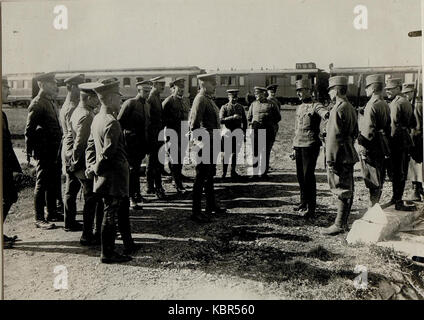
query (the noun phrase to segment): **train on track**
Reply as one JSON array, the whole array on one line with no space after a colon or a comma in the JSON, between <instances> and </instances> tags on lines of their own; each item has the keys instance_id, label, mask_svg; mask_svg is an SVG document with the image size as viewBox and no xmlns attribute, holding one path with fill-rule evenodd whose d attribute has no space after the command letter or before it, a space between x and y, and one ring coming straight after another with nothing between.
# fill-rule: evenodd
<instances>
[{"instance_id":1,"label":"train on track","mask_svg":"<svg viewBox=\"0 0 424 320\"><path fill-rule=\"evenodd\" d=\"M313 83L315 99L327 104L329 98L327 90L329 76L343 75L348 77L349 84L348 89L348 97L364 105L366 100L364 87L365 77L370 74L384 74L385 78L396 77L402 78L403 82L414 82L422 71L421 66L391 67L364 67L346 68L329 66L329 72L316 67L314 62L297 63L294 69L279 69L239 70L235 69L225 70L207 70L217 74L216 102L220 106L228 101L226 90L236 88L240 90L239 94L241 103L247 104L248 97L252 97L254 86L267 86L271 84L278 84L277 97L282 104L298 104L295 88L295 81L307 77ZM117 77L121 83L121 91L125 100L136 95L135 82L159 76L164 76L166 84L165 90L162 94L162 99L170 94L169 83L177 77L185 77L186 95L193 101L198 89L197 75L207 72L206 70L193 65L188 67L117 69L91 70L56 71L56 78L60 81L72 75L81 73L85 74L87 81L92 82L108 77ZM32 98L38 94L38 87L34 77L40 73L26 73L24 74L6 74L10 89L9 104L13 106L28 106ZM64 102L66 94L66 87L59 87L58 103ZM358 86L360 77L362 80L359 101L357 98Z\"/></svg>"}]
</instances>

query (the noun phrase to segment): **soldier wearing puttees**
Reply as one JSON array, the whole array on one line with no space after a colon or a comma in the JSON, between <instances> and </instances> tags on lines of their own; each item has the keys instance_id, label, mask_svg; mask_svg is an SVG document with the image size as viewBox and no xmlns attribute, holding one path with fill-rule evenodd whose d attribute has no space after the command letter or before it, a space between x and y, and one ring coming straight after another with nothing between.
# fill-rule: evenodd
<instances>
[{"instance_id":1,"label":"soldier wearing puttees","mask_svg":"<svg viewBox=\"0 0 424 320\"><path fill-rule=\"evenodd\" d=\"M416 201L421 201L421 197L424 193L422 185L423 179L423 170L422 166L423 160L423 117L422 90L422 86L419 86L418 91L419 91L415 101L415 105L413 106L415 119L416 119L416 126L411 131L411 137L413 141L413 146L411 147L410 154L411 158L409 164L408 178L412 181L413 193L411 200ZM416 93L415 84L413 83L404 83L402 87L402 93L406 95L411 104L413 103L413 98Z\"/></svg>"},{"instance_id":2,"label":"soldier wearing puttees","mask_svg":"<svg viewBox=\"0 0 424 320\"><path fill-rule=\"evenodd\" d=\"M88 178L94 177L94 192L102 197L104 205L104 216L101 229L101 260L103 263L124 262L132 259L128 256L115 253L116 219L122 237L125 249L124 253L129 253L133 250L134 242L131 235L129 217L129 166L126 156L123 134L119 123L116 117L119 111L121 95L119 91L119 79L111 78L100 81L93 89L97 94L101 104L100 112L94 118L91 127L91 132L86 151L86 174Z\"/></svg>"},{"instance_id":3,"label":"soldier wearing puttees","mask_svg":"<svg viewBox=\"0 0 424 320\"><path fill-rule=\"evenodd\" d=\"M191 219L200 222L210 222L210 213L221 214L225 214L226 210L219 207L216 201L214 187L213 178L215 174L214 149L214 130L219 129L219 110L211 96L215 91L216 85L216 76L213 74L203 74L197 76L199 81L200 89L193 102L190 118L190 131L202 129L204 134L209 138L209 141L202 141L203 146L211 149L207 150L199 150L199 156L204 151L209 151L209 157L208 161L199 161L196 166L196 174L193 186L193 202ZM204 215L201 210L201 200L203 189L205 190L206 200L206 212Z\"/></svg>"},{"instance_id":4,"label":"soldier wearing puttees","mask_svg":"<svg viewBox=\"0 0 424 320\"><path fill-rule=\"evenodd\" d=\"M34 206L36 222L36 226L45 229L51 229L56 227L48 221L57 220L57 214L56 202L57 194L57 176L60 171L60 146L62 137L62 133L54 100L58 92L57 84L53 73L45 73L35 77L40 89L38 94L31 102L29 107L25 132L27 158L31 156L36 160L36 183L34 193ZM47 216L45 220L44 207L47 206Z\"/></svg>"},{"instance_id":5,"label":"soldier wearing puttees","mask_svg":"<svg viewBox=\"0 0 424 320\"><path fill-rule=\"evenodd\" d=\"M240 178L236 171L237 160L237 156L241 149L246 132L247 126L247 117L243 106L237 102L239 89L231 89L227 90L229 102L221 107L220 112L220 122L224 127L222 131L222 144L221 148L222 154L223 169L222 178L225 178L229 162L231 161L231 178ZM233 132L238 129L240 134L238 135Z\"/></svg>"},{"instance_id":6,"label":"soldier wearing puttees","mask_svg":"<svg viewBox=\"0 0 424 320\"><path fill-rule=\"evenodd\" d=\"M364 110L363 119L358 140L360 147L361 162L364 181L370 193L370 208L377 203L379 203L385 178L385 162L390 156L390 150L388 142L388 138L390 135L390 108L383 98L382 94L384 79L383 75L370 75L366 77L366 95L370 98Z\"/></svg>"},{"instance_id":7,"label":"soldier wearing puttees","mask_svg":"<svg viewBox=\"0 0 424 320\"><path fill-rule=\"evenodd\" d=\"M145 157L147 152L147 133L150 107L147 102L147 97L151 89L151 81L145 80L136 83L138 93L136 96L125 101L122 106L117 119L120 123L123 133L126 146L126 151L130 169L129 176L129 186L130 206L135 209L139 209L139 203L144 202L140 192L140 168L142 161Z\"/></svg>"},{"instance_id":8,"label":"soldier wearing puttees","mask_svg":"<svg viewBox=\"0 0 424 320\"><path fill-rule=\"evenodd\" d=\"M275 136L276 132L275 127L281 119L280 111L274 103L266 99L265 96L266 88L262 87L254 87L254 92L256 100L250 105L248 113L247 120L253 130L251 137L253 139L252 143L253 155L256 160L257 158L257 166L253 168L253 176L260 174L263 177L267 177L267 175L269 168L270 155L273 144L275 140ZM259 134L261 128L266 131L266 143L262 145L259 145Z\"/></svg>"},{"instance_id":9,"label":"soldier wearing puttees","mask_svg":"<svg viewBox=\"0 0 424 320\"><path fill-rule=\"evenodd\" d=\"M354 141L359 135L358 129L357 114L354 108L348 101L346 97L347 87L348 82L346 77L342 76L337 76L329 78L329 93L331 100L335 101L335 105L330 112L329 120L327 125L326 146L326 159L328 167L328 180L331 192L337 196L337 215L334 224L322 231L323 234L332 235L342 232L347 227L347 223L353 201L354 190L353 169L355 163L359 161L358 156L354 147Z\"/></svg>"},{"instance_id":10,"label":"soldier wearing puttees","mask_svg":"<svg viewBox=\"0 0 424 320\"><path fill-rule=\"evenodd\" d=\"M174 181L174 185L178 193L184 193L186 190L182 182L183 180L182 172L183 164L183 154L182 150L186 150L186 146L180 144L185 141L181 135L181 130L182 122L186 120L186 113L184 105L185 105L183 98L184 92L184 86L185 78L180 77L170 83L170 87L173 92L173 94L165 99L162 104L163 108L163 121L167 131L172 130L178 136L177 146L172 146L173 140L169 140L168 143L171 151L169 155L170 157L170 162L169 167Z\"/></svg>"},{"instance_id":11,"label":"soldier wearing puttees","mask_svg":"<svg viewBox=\"0 0 424 320\"><path fill-rule=\"evenodd\" d=\"M2 127L3 137L2 135L3 145L2 155L3 163L3 201L3 224L13 203L15 203L18 199L18 192L14 181L13 172L22 173L20 165L13 148L10 131L9 132L8 122L6 114L2 111ZM6 79L2 79L2 103L7 103L7 98L9 94L9 87ZM9 237L3 234L3 242L5 248L12 245L17 238L17 236Z\"/></svg>"},{"instance_id":12,"label":"soldier wearing puttees","mask_svg":"<svg viewBox=\"0 0 424 320\"><path fill-rule=\"evenodd\" d=\"M67 90L67 95L64 103L59 113L59 117L63 132L62 145L62 163L64 170L62 170L66 176L64 204L64 215L65 213L64 222L65 226L64 227L65 231L81 231L82 227L75 219L76 215L76 203L77 195L81 187L81 183L74 173L69 170L70 157L73 143L71 129L70 119L80 100L80 92L78 85L84 82L85 78L83 74L72 76L64 80Z\"/></svg>"},{"instance_id":13,"label":"soldier wearing puttees","mask_svg":"<svg viewBox=\"0 0 424 320\"><path fill-rule=\"evenodd\" d=\"M411 104L408 100L401 92L402 84L401 79L394 78L387 80L386 89L388 98L392 100L390 104L391 128L390 140L391 157L392 187L393 193L391 203L395 203L395 210L410 210L414 208L410 207L404 205L402 198L404 191L408 170L410 158L409 153L413 143L410 135L411 129L415 128L416 122Z\"/></svg>"},{"instance_id":14,"label":"soldier wearing puttees","mask_svg":"<svg viewBox=\"0 0 424 320\"><path fill-rule=\"evenodd\" d=\"M147 137L149 151L148 152L148 162L146 170L147 188L147 193L149 194L156 193L156 196L160 199L165 199L165 192L162 186L161 176L163 168L163 165L160 161L158 155L160 149L163 144L163 141L158 139L163 139L159 134L164 127L163 125L162 112L162 106L160 98L160 94L163 92L165 83L163 77L157 77L150 80L153 86L147 100L150 107L150 116Z\"/></svg>"},{"instance_id":15,"label":"soldier wearing puttees","mask_svg":"<svg viewBox=\"0 0 424 320\"><path fill-rule=\"evenodd\" d=\"M300 204L294 209L307 218L311 218L315 216L316 200L316 186L315 169L318 156L320 151L321 141L319 136L321 119L328 119L329 113L327 109L320 103L312 100L311 89L311 84L309 79L296 80L296 91L299 98L303 103L297 107L295 125L295 136L293 140L294 157L296 161L296 167L297 177L300 188Z\"/></svg>"},{"instance_id":16,"label":"soldier wearing puttees","mask_svg":"<svg viewBox=\"0 0 424 320\"><path fill-rule=\"evenodd\" d=\"M96 94L92 88L97 85L94 83L79 84L80 92L80 101L69 120L69 124L67 134L65 138L65 155L67 159L67 171L68 175L76 178L79 184L75 183L70 184L67 190L67 195L73 195L73 198L67 198L67 204L71 201L75 203L77 194L81 184L84 197L83 216L83 232L80 241L81 245L89 245L100 244L101 226L103 215L103 203L100 197L93 192L93 180L86 177L85 172L86 168L85 161L87 142L90 134L90 130L99 102ZM93 235L93 226L95 217L96 221L95 231Z\"/></svg>"}]
</instances>

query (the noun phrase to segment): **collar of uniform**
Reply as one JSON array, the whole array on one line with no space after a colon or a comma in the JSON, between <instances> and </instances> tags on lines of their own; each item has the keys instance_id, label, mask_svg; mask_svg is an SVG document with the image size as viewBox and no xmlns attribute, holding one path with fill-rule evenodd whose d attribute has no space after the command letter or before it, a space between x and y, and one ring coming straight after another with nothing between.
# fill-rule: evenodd
<instances>
[{"instance_id":1,"label":"collar of uniform","mask_svg":"<svg viewBox=\"0 0 424 320\"><path fill-rule=\"evenodd\" d=\"M181 100L183 97L184 96L180 96L176 94L174 94L173 97Z\"/></svg>"},{"instance_id":2,"label":"collar of uniform","mask_svg":"<svg viewBox=\"0 0 424 320\"><path fill-rule=\"evenodd\" d=\"M44 91L40 91L40 95L39 93L40 98L44 98L52 101L53 99L51 96Z\"/></svg>"},{"instance_id":3,"label":"collar of uniform","mask_svg":"<svg viewBox=\"0 0 424 320\"><path fill-rule=\"evenodd\" d=\"M304 100L303 99L302 103L309 104L313 103L313 102L312 98L309 98Z\"/></svg>"},{"instance_id":4,"label":"collar of uniform","mask_svg":"<svg viewBox=\"0 0 424 320\"><path fill-rule=\"evenodd\" d=\"M137 100L138 100L143 103L145 102L146 98L142 97L143 96L138 96Z\"/></svg>"}]
</instances>

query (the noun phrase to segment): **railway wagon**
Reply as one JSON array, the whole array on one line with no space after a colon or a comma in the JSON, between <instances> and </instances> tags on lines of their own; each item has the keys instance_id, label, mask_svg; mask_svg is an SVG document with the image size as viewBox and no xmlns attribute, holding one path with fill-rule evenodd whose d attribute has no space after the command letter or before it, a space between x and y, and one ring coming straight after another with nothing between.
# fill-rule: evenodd
<instances>
[{"instance_id":1,"label":"railway wagon","mask_svg":"<svg viewBox=\"0 0 424 320\"><path fill-rule=\"evenodd\" d=\"M217 74L216 100L219 105L227 103L227 95L226 90L235 88L239 89L240 103L246 103L243 98L248 94L253 95L255 86L261 86L265 87L271 84L278 84L276 96L282 104L292 103L299 103L295 88L295 81L304 78L309 78L315 88L314 93L321 102L328 98L327 88L329 75L324 71L316 67L314 63L307 63L303 64L296 64L296 69L282 69L240 70L224 70L210 71Z\"/></svg>"},{"instance_id":2,"label":"railway wagon","mask_svg":"<svg viewBox=\"0 0 424 320\"><path fill-rule=\"evenodd\" d=\"M161 96L162 100L170 95L169 83L179 77L183 77L186 79L185 84L187 97L193 100L198 90L197 74L205 73L205 70L193 66L188 67L156 68L113 69L91 70L56 71L56 77L59 82L73 75L84 73L87 82L94 82L107 77L116 77L120 82L120 90L123 95L122 99L124 100L136 95L137 91L135 84L136 82L153 78L159 76L164 76L165 84L165 89ZM11 92L9 101L11 105L19 105L28 106L31 99L37 95L39 90L37 83L32 79L40 73L34 73L30 74L23 74L7 75ZM66 95L66 87L60 86L57 101L62 104L65 99Z\"/></svg>"},{"instance_id":3,"label":"railway wagon","mask_svg":"<svg viewBox=\"0 0 424 320\"><path fill-rule=\"evenodd\" d=\"M362 74L361 88L359 98L359 105L362 106L366 104L367 100L365 89L365 79L367 75L374 74L383 74L386 82L390 78L401 78L403 82L415 82L417 78L421 76L422 70L422 66L405 66L383 67L343 67L335 68L330 65L330 76L342 75L348 77L348 98L353 102L357 103L358 83L360 77ZM384 94L386 98L385 91Z\"/></svg>"}]
</instances>

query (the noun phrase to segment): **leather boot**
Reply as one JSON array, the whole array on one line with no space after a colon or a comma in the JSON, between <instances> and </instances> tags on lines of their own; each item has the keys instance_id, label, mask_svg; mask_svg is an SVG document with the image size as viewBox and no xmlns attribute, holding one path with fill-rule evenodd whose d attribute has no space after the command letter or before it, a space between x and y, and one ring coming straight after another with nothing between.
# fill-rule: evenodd
<instances>
[{"instance_id":1,"label":"leather boot","mask_svg":"<svg viewBox=\"0 0 424 320\"><path fill-rule=\"evenodd\" d=\"M419 182L414 182L416 181L412 182L413 186L413 193L411 199L411 201L421 201L420 186L421 183ZM422 185L421 188L422 190Z\"/></svg>"},{"instance_id":2,"label":"leather boot","mask_svg":"<svg viewBox=\"0 0 424 320\"><path fill-rule=\"evenodd\" d=\"M335 235L340 233L343 232L343 227L342 229L344 215L346 214L347 201L346 199L342 200L338 199L337 202L337 214L334 224L329 227L324 229L321 233L321 234L326 235Z\"/></svg>"}]
</instances>

